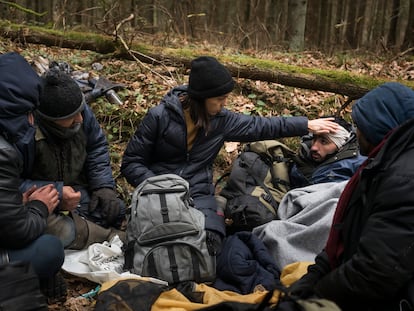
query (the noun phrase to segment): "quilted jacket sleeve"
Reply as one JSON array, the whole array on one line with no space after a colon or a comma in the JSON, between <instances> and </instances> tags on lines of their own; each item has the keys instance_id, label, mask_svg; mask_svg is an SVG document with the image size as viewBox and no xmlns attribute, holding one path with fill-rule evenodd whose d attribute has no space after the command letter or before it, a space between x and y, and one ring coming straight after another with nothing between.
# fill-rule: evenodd
<instances>
[{"instance_id":1,"label":"quilted jacket sleeve","mask_svg":"<svg viewBox=\"0 0 414 311\"><path fill-rule=\"evenodd\" d=\"M19 178L22 165L14 148L7 143L2 139L0 139L0 247L7 248L19 248L31 242L42 234L43 234L46 227L46 220L48 216L48 211L46 205L39 201L30 201L27 205L23 205L22 200L22 195L19 190L20 182Z\"/></svg>"},{"instance_id":2,"label":"quilted jacket sleeve","mask_svg":"<svg viewBox=\"0 0 414 311\"><path fill-rule=\"evenodd\" d=\"M148 112L139 125L133 136L130 140L124 153L122 161L121 170L122 173L130 184L135 187L147 178L151 177L155 175L149 168L154 147L157 142L158 124L161 122L158 114L154 113L155 109L153 109Z\"/></svg>"},{"instance_id":3,"label":"quilted jacket sleeve","mask_svg":"<svg viewBox=\"0 0 414 311\"><path fill-rule=\"evenodd\" d=\"M90 190L94 190L100 188L115 188L115 182L113 178L108 145L106 137L101 128L97 120L89 106L85 105L85 109L83 113L84 121L84 127L87 138L87 157L85 165L86 173L88 177L88 181Z\"/></svg>"}]
</instances>

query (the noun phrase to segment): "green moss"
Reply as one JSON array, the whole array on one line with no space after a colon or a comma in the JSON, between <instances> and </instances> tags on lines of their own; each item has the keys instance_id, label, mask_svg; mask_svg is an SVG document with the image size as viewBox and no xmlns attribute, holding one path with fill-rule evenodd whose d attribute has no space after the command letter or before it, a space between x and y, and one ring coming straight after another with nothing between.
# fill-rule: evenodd
<instances>
[{"instance_id":1,"label":"green moss","mask_svg":"<svg viewBox=\"0 0 414 311\"><path fill-rule=\"evenodd\" d=\"M362 75L354 74L344 70L338 69L328 69L312 68L292 65L278 61L266 59L261 59L246 55L233 52L233 54L225 54L223 50L217 57L221 62L228 64L233 64L244 67L255 68L259 70L272 71L280 74L293 75L304 75L312 77L314 79L319 79L337 83L354 85L363 88L371 89L389 80L374 78L367 75ZM114 42L112 37L102 35L93 33L74 31L65 31L57 30L45 27L20 25L11 23L7 21L0 21L0 27L7 29L18 30L26 27L34 32L44 33L67 40L90 42L97 47L97 51L101 51L98 47L113 46L113 52L117 49L124 49L120 42ZM211 55L213 52L206 52L205 48L196 46L187 46L179 48L173 48L153 46L135 42L131 46L131 50L150 55L157 55L172 56L189 60L199 55ZM335 62L337 66L347 63L350 56L344 53L335 56ZM414 88L414 81L394 80L413 88ZM296 57L303 57L303 55L299 55Z\"/></svg>"}]
</instances>

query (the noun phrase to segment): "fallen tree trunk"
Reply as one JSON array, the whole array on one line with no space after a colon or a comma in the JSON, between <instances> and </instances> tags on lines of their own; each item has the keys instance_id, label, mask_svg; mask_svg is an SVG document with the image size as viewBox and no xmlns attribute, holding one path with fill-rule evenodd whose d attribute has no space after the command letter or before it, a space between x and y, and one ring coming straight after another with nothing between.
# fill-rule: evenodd
<instances>
[{"instance_id":1,"label":"fallen tree trunk","mask_svg":"<svg viewBox=\"0 0 414 311\"><path fill-rule=\"evenodd\" d=\"M113 38L96 34L89 34L73 32L65 32L53 31L37 27L15 26L0 24L0 35L6 38L23 43L43 44L49 46L56 46L64 48L91 50L103 54L111 54L112 57L116 57L139 61L152 64L157 63L184 67L189 68L192 57L180 57L180 49L163 48L150 46L136 45L130 48L124 46ZM317 70L307 69L305 74L298 74L299 68L294 66L290 66L266 60L267 67L271 64L272 69L264 68L258 59L251 58L249 62L254 65L245 64L246 56L241 63L236 56L226 56L226 61L221 60L235 77L270 82L298 88L330 92L346 96L351 100L361 97L369 90L382 82L369 77L356 76L342 71L335 76L334 71L324 71L318 68ZM195 50L191 52L196 56L199 51ZM285 70L277 69L284 66Z\"/></svg>"},{"instance_id":2,"label":"fallen tree trunk","mask_svg":"<svg viewBox=\"0 0 414 311\"><path fill-rule=\"evenodd\" d=\"M248 79L264 81L276 83L288 86L306 89L323 91L335 93L347 96L352 99L358 98L364 95L369 89L365 87L348 83L337 82L332 80L328 80L320 76L314 76L310 75L286 73L278 71L270 71L247 68L238 68L234 66L228 66L229 69L237 76Z\"/></svg>"},{"instance_id":3,"label":"fallen tree trunk","mask_svg":"<svg viewBox=\"0 0 414 311\"><path fill-rule=\"evenodd\" d=\"M360 98L372 88L365 86L325 78L324 75L300 74L275 70L262 69L255 67L250 67L243 65L237 65L230 63L223 62L234 77L276 83L288 86L312 90L330 92L347 96L350 100ZM172 65L180 64L188 70L190 67L191 59L169 55L163 55L148 53L145 56L140 53L134 56L140 60L140 61L148 63L155 61L162 63L167 63ZM377 85L382 82L376 82L373 86ZM129 55L124 55L124 58L129 58ZM374 81L371 77L371 82Z\"/></svg>"}]
</instances>

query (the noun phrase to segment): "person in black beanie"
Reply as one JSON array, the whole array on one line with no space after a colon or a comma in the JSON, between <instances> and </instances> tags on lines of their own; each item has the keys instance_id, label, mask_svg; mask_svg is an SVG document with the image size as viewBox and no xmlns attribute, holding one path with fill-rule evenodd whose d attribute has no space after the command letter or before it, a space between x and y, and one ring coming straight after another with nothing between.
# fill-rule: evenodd
<instances>
[{"instance_id":1,"label":"person in black beanie","mask_svg":"<svg viewBox=\"0 0 414 311\"><path fill-rule=\"evenodd\" d=\"M37 126L35 137L35 151L34 160L35 164L21 187L23 191L30 188L34 185L38 186L49 183L54 184L59 193L60 202L54 213L49 216L47 232L58 236L66 249L82 249L93 243L107 241L116 233L123 240L126 233L118 231L125 217L125 205L117 194L111 168L107 140L91 109L86 105L84 96L78 84L67 73L51 68L42 78L42 91L40 95L40 104L35 114Z\"/></svg>"},{"instance_id":2,"label":"person in black beanie","mask_svg":"<svg viewBox=\"0 0 414 311\"><path fill-rule=\"evenodd\" d=\"M191 195L196 208L203 212L206 217L207 243L211 254L216 254L220 251L221 241L225 235L224 214L218 210L213 181L213 162L225 141L246 142L290 136L302 136L310 131L324 133L335 131L338 126L329 119L318 119L310 121L305 117L269 117L249 116L224 109L230 92L236 87L230 72L215 57L203 56L194 59L191 63L191 69L189 77L189 84L176 87L167 93L159 105L149 110L147 114L140 123L135 133L129 142L123 155L121 171L131 185L136 187L148 177L168 173L180 175L189 182Z\"/></svg>"}]
</instances>

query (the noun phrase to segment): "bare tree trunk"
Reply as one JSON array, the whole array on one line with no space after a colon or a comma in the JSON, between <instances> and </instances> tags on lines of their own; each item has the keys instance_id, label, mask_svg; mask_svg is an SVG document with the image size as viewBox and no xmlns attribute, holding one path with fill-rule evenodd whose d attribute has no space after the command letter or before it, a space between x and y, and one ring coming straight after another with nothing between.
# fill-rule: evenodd
<instances>
[{"instance_id":1,"label":"bare tree trunk","mask_svg":"<svg viewBox=\"0 0 414 311\"><path fill-rule=\"evenodd\" d=\"M321 39L321 34L323 31L323 26L321 26L321 22L322 18L321 14L322 0L308 0L308 5L306 23L305 34L306 32L306 38L305 38L307 46L316 49L320 47Z\"/></svg>"},{"instance_id":2,"label":"bare tree trunk","mask_svg":"<svg viewBox=\"0 0 414 311\"><path fill-rule=\"evenodd\" d=\"M327 0L321 5L320 14L321 18L320 23L320 38L319 43L321 47L325 50L329 48L329 29L331 24L329 12L332 5L332 0Z\"/></svg>"},{"instance_id":3,"label":"bare tree trunk","mask_svg":"<svg viewBox=\"0 0 414 311\"><path fill-rule=\"evenodd\" d=\"M365 0L365 11L364 9L362 28L359 47L368 48L369 46L369 40L372 22L373 2L373 0Z\"/></svg>"},{"instance_id":4,"label":"bare tree trunk","mask_svg":"<svg viewBox=\"0 0 414 311\"><path fill-rule=\"evenodd\" d=\"M214 27L215 23L214 15L210 17L209 27L215 28L219 32L218 36L215 36L216 40L220 40L219 41L221 45L226 46L232 43L239 42L238 38L238 34L237 23L235 20L238 15L239 9L239 5L240 1L226 1L225 16L226 21L225 26L227 27L217 27L219 28ZM224 1L216 0L216 7L221 10L220 4ZM232 35L228 36L225 34L229 33ZM219 25L223 25L220 22Z\"/></svg>"},{"instance_id":5,"label":"bare tree trunk","mask_svg":"<svg viewBox=\"0 0 414 311\"><path fill-rule=\"evenodd\" d=\"M404 42L407 29L407 26L409 22L410 2L410 0L400 0L400 5L398 9L398 18L397 22L396 35L395 48L398 52L400 50Z\"/></svg>"},{"instance_id":6,"label":"bare tree trunk","mask_svg":"<svg viewBox=\"0 0 414 311\"><path fill-rule=\"evenodd\" d=\"M414 30L413 32L414 26L414 18L410 18L407 27L406 40L404 48L407 48L414 45ZM414 16L414 0L411 0L409 16L412 17ZM411 32L410 30L411 28Z\"/></svg>"},{"instance_id":7,"label":"bare tree trunk","mask_svg":"<svg viewBox=\"0 0 414 311\"><path fill-rule=\"evenodd\" d=\"M355 48L359 48L360 46L360 35L363 23L363 8L364 2L362 1L359 2L350 0L352 2L353 10L351 11L353 15L352 24L353 25L352 29L352 33L349 34L349 38L352 43L353 43L352 47Z\"/></svg>"},{"instance_id":8,"label":"bare tree trunk","mask_svg":"<svg viewBox=\"0 0 414 311\"><path fill-rule=\"evenodd\" d=\"M307 0L290 0L289 3L288 13L290 26L289 29L289 49L293 51L302 51L304 48L304 40L305 36L304 35L306 22Z\"/></svg>"},{"instance_id":9,"label":"bare tree trunk","mask_svg":"<svg viewBox=\"0 0 414 311\"><path fill-rule=\"evenodd\" d=\"M393 10L393 1L385 1L383 5L383 15L382 13L383 19L382 17L383 22L382 25L377 25L377 27L380 27L382 36L381 35L381 40L384 47L387 48L389 45L389 38L391 27L392 16Z\"/></svg>"},{"instance_id":10,"label":"bare tree trunk","mask_svg":"<svg viewBox=\"0 0 414 311\"><path fill-rule=\"evenodd\" d=\"M349 19L350 2L349 0L345 0L342 2L341 15L341 19L338 25L339 33L339 46L341 50L342 50L346 49L349 44L347 40L347 39L346 35L349 27L348 27L350 22Z\"/></svg>"},{"instance_id":11,"label":"bare tree trunk","mask_svg":"<svg viewBox=\"0 0 414 311\"><path fill-rule=\"evenodd\" d=\"M335 50L337 41L336 40L338 36L337 35L337 29L335 26L337 23L337 19L338 5L337 1L332 1L330 9L330 18L329 29L327 29L328 33L328 44L327 48L329 49L329 52L333 52Z\"/></svg>"},{"instance_id":12,"label":"bare tree trunk","mask_svg":"<svg viewBox=\"0 0 414 311\"><path fill-rule=\"evenodd\" d=\"M374 47L375 50L379 49L380 37L379 33L380 27L377 27L378 24L382 24L383 22L380 1L374 1L371 14L371 20L372 18L369 34L368 40L367 49Z\"/></svg>"},{"instance_id":13,"label":"bare tree trunk","mask_svg":"<svg viewBox=\"0 0 414 311\"><path fill-rule=\"evenodd\" d=\"M266 45L270 38L267 26L265 23L266 19L267 12L266 9L266 0L262 0L257 2L255 10L255 27L256 31L254 33L254 48L260 51L260 47Z\"/></svg>"},{"instance_id":14,"label":"bare tree trunk","mask_svg":"<svg viewBox=\"0 0 414 311\"><path fill-rule=\"evenodd\" d=\"M281 0L280 8L280 12L278 14L278 19L277 17L279 28L279 35L281 43L286 41L286 37L288 25L288 12L289 0Z\"/></svg>"}]
</instances>

